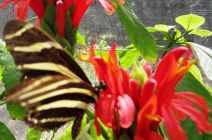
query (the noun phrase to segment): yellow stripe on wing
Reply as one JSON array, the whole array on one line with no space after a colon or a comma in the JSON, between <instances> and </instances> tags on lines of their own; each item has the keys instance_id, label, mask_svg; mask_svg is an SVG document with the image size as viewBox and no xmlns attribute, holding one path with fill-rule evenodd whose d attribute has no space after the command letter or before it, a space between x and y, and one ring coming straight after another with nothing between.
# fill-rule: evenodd
<instances>
[{"instance_id":1,"label":"yellow stripe on wing","mask_svg":"<svg viewBox=\"0 0 212 140\"><path fill-rule=\"evenodd\" d=\"M20 70L28 70L26 69L35 70L51 71L57 72L68 77L72 79L73 78L81 80L81 78L80 78L75 74L72 72L66 67L62 65L48 62L40 62L42 63L37 63L27 64L19 65L18 68Z\"/></svg>"},{"instance_id":2,"label":"yellow stripe on wing","mask_svg":"<svg viewBox=\"0 0 212 140\"><path fill-rule=\"evenodd\" d=\"M30 99L25 102L25 101L20 104L23 106L27 106L31 104L39 102L46 99L61 95L68 94L78 93L86 95L93 97L93 92L91 92L91 91L87 89L77 88L69 88L65 89L62 89L54 91L47 93L44 95L40 95L31 99ZM26 95L28 95L27 93Z\"/></svg>"},{"instance_id":3,"label":"yellow stripe on wing","mask_svg":"<svg viewBox=\"0 0 212 140\"><path fill-rule=\"evenodd\" d=\"M40 52L44 49L49 49L53 47L58 49L62 49L62 47L56 43L51 41L46 41L48 42L38 42L28 46L15 46L13 50L17 52L27 52L25 53L30 52Z\"/></svg>"},{"instance_id":4,"label":"yellow stripe on wing","mask_svg":"<svg viewBox=\"0 0 212 140\"><path fill-rule=\"evenodd\" d=\"M88 104L82 101L70 100L60 100L58 101L53 102L46 104L42 105L35 108L36 111L42 111L50 109L59 108L76 108L85 110L87 108Z\"/></svg>"},{"instance_id":5,"label":"yellow stripe on wing","mask_svg":"<svg viewBox=\"0 0 212 140\"><path fill-rule=\"evenodd\" d=\"M24 95L19 95L21 96L17 97L16 101L17 99L19 100L23 100L32 96L34 96L44 92L46 92L57 89L58 87L69 84L70 83L75 83L73 82L78 83L80 82L76 80L65 79L67 80L58 81L52 84L50 84L44 87L37 89L32 90L23 94Z\"/></svg>"},{"instance_id":6,"label":"yellow stripe on wing","mask_svg":"<svg viewBox=\"0 0 212 140\"><path fill-rule=\"evenodd\" d=\"M51 76L46 76L42 78L41 78L34 82L33 82L29 85L21 89L21 86L18 91L14 92L12 92L14 93L9 95L4 99L8 102L9 101L17 100L19 96L25 93L26 92L28 92L34 89L44 83L53 79L55 78Z\"/></svg>"},{"instance_id":7,"label":"yellow stripe on wing","mask_svg":"<svg viewBox=\"0 0 212 140\"><path fill-rule=\"evenodd\" d=\"M16 37L22 36L23 33L30 29L34 28L33 24L29 23L27 24L22 28L20 29L16 32L11 34L5 35L4 39L5 37L5 40L9 40Z\"/></svg>"}]
</instances>

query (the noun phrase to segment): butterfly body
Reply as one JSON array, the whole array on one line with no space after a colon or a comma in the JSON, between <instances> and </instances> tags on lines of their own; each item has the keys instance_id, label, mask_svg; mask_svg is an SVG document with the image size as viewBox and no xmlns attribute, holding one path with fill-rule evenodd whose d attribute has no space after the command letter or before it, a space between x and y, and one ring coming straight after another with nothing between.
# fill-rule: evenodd
<instances>
[{"instance_id":1,"label":"butterfly body","mask_svg":"<svg viewBox=\"0 0 212 140\"><path fill-rule=\"evenodd\" d=\"M96 96L96 90L92 87L90 82L80 67L66 51L56 42L44 32L36 28L31 23L24 23L16 20L8 22L4 30L4 38L18 68L22 73L21 82L13 87L6 96L5 100L8 102L16 103L26 108L27 110L25 118L25 122L33 127L44 130L51 130L59 127L72 120L74 120L74 124L72 130L72 137L76 137L79 132L81 121L89 103L95 102Z\"/></svg>"}]
</instances>

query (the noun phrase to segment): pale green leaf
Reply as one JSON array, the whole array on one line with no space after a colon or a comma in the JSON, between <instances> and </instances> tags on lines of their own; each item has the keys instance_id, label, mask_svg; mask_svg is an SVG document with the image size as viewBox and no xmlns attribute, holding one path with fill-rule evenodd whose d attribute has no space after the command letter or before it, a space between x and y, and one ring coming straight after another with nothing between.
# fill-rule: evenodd
<instances>
[{"instance_id":1,"label":"pale green leaf","mask_svg":"<svg viewBox=\"0 0 212 140\"><path fill-rule=\"evenodd\" d=\"M194 77L202 83L203 81L203 79L200 71L196 65L192 65L192 66L189 71L189 72L193 74Z\"/></svg>"},{"instance_id":2,"label":"pale green leaf","mask_svg":"<svg viewBox=\"0 0 212 140\"><path fill-rule=\"evenodd\" d=\"M197 35L201 37L207 37L212 36L212 32L208 30L202 29L196 29L192 31L188 34L192 34Z\"/></svg>"},{"instance_id":3,"label":"pale green leaf","mask_svg":"<svg viewBox=\"0 0 212 140\"><path fill-rule=\"evenodd\" d=\"M73 123L72 121L68 127L64 132L57 140L64 140L71 139L72 135L71 132L72 134L72 129Z\"/></svg>"},{"instance_id":4,"label":"pale green leaf","mask_svg":"<svg viewBox=\"0 0 212 140\"><path fill-rule=\"evenodd\" d=\"M193 30L199 27L204 24L205 20L205 19L204 17L193 14L189 14L187 15L182 15L176 18L175 21L179 24L187 31Z\"/></svg>"},{"instance_id":5,"label":"pale green leaf","mask_svg":"<svg viewBox=\"0 0 212 140\"><path fill-rule=\"evenodd\" d=\"M125 54L120 58L120 65L125 68L129 68L130 67L137 61L140 56L140 54L138 50L136 49L130 49L128 50L127 50Z\"/></svg>"},{"instance_id":6,"label":"pale green leaf","mask_svg":"<svg viewBox=\"0 0 212 140\"><path fill-rule=\"evenodd\" d=\"M210 49L195 43L190 43L192 42L188 43L191 45L192 49L193 52L196 58L197 58L200 65L203 71L207 77L208 79L212 80L212 66L211 68L212 64L212 50Z\"/></svg>"},{"instance_id":7,"label":"pale green leaf","mask_svg":"<svg viewBox=\"0 0 212 140\"><path fill-rule=\"evenodd\" d=\"M162 24L156 24L154 28L159 31L161 32L165 32L168 33L169 29L170 28L166 25Z\"/></svg>"},{"instance_id":8,"label":"pale green leaf","mask_svg":"<svg viewBox=\"0 0 212 140\"><path fill-rule=\"evenodd\" d=\"M153 33L158 31L153 27L147 27L145 28L149 31L147 32Z\"/></svg>"},{"instance_id":9,"label":"pale green leaf","mask_svg":"<svg viewBox=\"0 0 212 140\"><path fill-rule=\"evenodd\" d=\"M86 43L84 36L79 32L77 32L76 41L77 39L77 44L85 46L87 46Z\"/></svg>"},{"instance_id":10,"label":"pale green leaf","mask_svg":"<svg viewBox=\"0 0 212 140\"><path fill-rule=\"evenodd\" d=\"M81 129L80 134L77 136L76 140L93 140L92 136L89 134L88 133L89 129L91 125L92 122L93 124L93 121L91 121L85 125L86 126L82 128L84 129Z\"/></svg>"},{"instance_id":11,"label":"pale green leaf","mask_svg":"<svg viewBox=\"0 0 212 140\"><path fill-rule=\"evenodd\" d=\"M42 131L32 128L28 128L26 138L26 140L40 140L42 133Z\"/></svg>"}]
</instances>

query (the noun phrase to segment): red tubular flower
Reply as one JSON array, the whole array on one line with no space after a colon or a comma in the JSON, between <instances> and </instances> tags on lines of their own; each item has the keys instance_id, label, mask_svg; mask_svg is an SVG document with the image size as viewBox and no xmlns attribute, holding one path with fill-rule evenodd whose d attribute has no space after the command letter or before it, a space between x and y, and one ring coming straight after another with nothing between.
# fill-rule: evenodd
<instances>
[{"instance_id":1,"label":"red tubular flower","mask_svg":"<svg viewBox=\"0 0 212 140\"><path fill-rule=\"evenodd\" d=\"M203 131L205 132L209 132L212 130L212 126L208 121L208 115L209 109L203 97L189 92L175 92L175 87L177 83L181 80L184 75L189 69L194 62L189 60L191 55L191 51L189 47L181 47L174 49L167 54L161 61L157 67L154 73L153 73L148 81L152 79L156 81L156 86L146 86L149 84L144 84L142 92L141 100L140 105L141 109L140 112L144 112L145 108L150 101L153 96L157 95L157 105L153 107L157 108L157 113L154 112L156 117L158 115L164 123L168 133L171 140L186 140L187 138L185 133L183 129L180 125L179 120L184 120L188 117L195 123L197 127L200 135ZM151 110L145 113L147 117L150 113L151 115ZM138 125L142 125L142 121L138 120ZM136 133L135 137L140 133ZM154 87L156 89L152 92ZM199 109L195 108L198 107Z\"/></svg>"},{"instance_id":2,"label":"red tubular flower","mask_svg":"<svg viewBox=\"0 0 212 140\"><path fill-rule=\"evenodd\" d=\"M155 89L157 85L156 81L154 79L150 79L143 85L142 92L142 99L141 103L142 105L142 109L138 112L137 119L137 123L134 138L134 140L163 140L163 137L157 133L157 128L160 121L160 117L157 114L158 108L158 99L156 94L155 93Z\"/></svg>"},{"instance_id":3,"label":"red tubular flower","mask_svg":"<svg viewBox=\"0 0 212 140\"><path fill-rule=\"evenodd\" d=\"M114 13L116 9L116 4L112 1L114 0L99 0L99 1L102 6L106 11L107 12L110 14ZM116 0L117 3L123 4L126 2L123 0Z\"/></svg>"},{"instance_id":4,"label":"red tubular flower","mask_svg":"<svg viewBox=\"0 0 212 140\"><path fill-rule=\"evenodd\" d=\"M8 3L12 3L13 5L13 11L15 11L17 19L24 21L27 15L29 4L30 6L30 1L32 0L4 0L3 3L0 4L0 9L4 8Z\"/></svg>"},{"instance_id":5,"label":"red tubular flower","mask_svg":"<svg viewBox=\"0 0 212 140\"><path fill-rule=\"evenodd\" d=\"M35 13L38 17L40 19L44 16L45 12L45 8L43 4L42 0L31 0L30 2L30 6Z\"/></svg>"},{"instance_id":6,"label":"red tubular flower","mask_svg":"<svg viewBox=\"0 0 212 140\"><path fill-rule=\"evenodd\" d=\"M39 18L41 18L43 15L45 11L45 9L42 3L42 0L6 0L1 4L0 5L0 9L4 8L8 3L12 3L13 5L13 11L15 11L17 19L24 21L26 19L28 11L29 6L31 6L31 7Z\"/></svg>"},{"instance_id":7,"label":"red tubular flower","mask_svg":"<svg viewBox=\"0 0 212 140\"><path fill-rule=\"evenodd\" d=\"M77 27L79 24L84 14L93 1L94 0L73 0L72 5L73 3L73 13L71 14L72 24L73 27Z\"/></svg>"},{"instance_id":8,"label":"red tubular flower","mask_svg":"<svg viewBox=\"0 0 212 140\"><path fill-rule=\"evenodd\" d=\"M56 6L56 18L57 22L58 32L60 36L64 36L65 24L65 18L69 11L71 11L71 13L69 13L71 17L71 23L72 23L71 27L76 28L77 28L84 14L93 1L94 0L48 0L48 2Z\"/></svg>"},{"instance_id":9,"label":"red tubular flower","mask_svg":"<svg viewBox=\"0 0 212 140\"><path fill-rule=\"evenodd\" d=\"M106 56L102 56L100 57L95 55L94 50L94 45L92 45L90 52L90 57L88 61L92 63L94 66L99 81L103 81L107 84L107 89L102 91L99 93L99 97L96 102L95 107L95 117L96 115L95 124L98 129L97 117L98 118L107 126L113 129L116 134L117 132L118 126L121 126L123 128L129 128L131 125L134 119L135 107L134 100L138 99L140 91L140 86L136 80L130 79L129 74L123 69L118 66L118 62L115 50L116 46L117 45L113 45L113 46L109 53L107 57Z\"/></svg>"}]
</instances>

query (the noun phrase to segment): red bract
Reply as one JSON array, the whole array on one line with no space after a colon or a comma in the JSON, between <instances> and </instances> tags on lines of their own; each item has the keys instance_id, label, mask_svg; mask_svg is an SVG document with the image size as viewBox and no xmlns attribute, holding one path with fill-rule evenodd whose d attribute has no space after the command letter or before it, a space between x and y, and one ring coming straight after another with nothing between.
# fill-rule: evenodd
<instances>
[{"instance_id":1,"label":"red bract","mask_svg":"<svg viewBox=\"0 0 212 140\"><path fill-rule=\"evenodd\" d=\"M41 18L43 16L45 9L42 3L42 0L6 0L1 4L0 5L0 9L4 8L7 4L12 3L13 5L13 10L16 14L17 19L24 21L26 19L28 11L29 6L31 6L31 7L39 18Z\"/></svg>"},{"instance_id":2,"label":"red bract","mask_svg":"<svg viewBox=\"0 0 212 140\"><path fill-rule=\"evenodd\" d=\"M115 12L116 8L116 5L113 0L99 0L99 1L102 6L106 11L107 12L110 14L113 14L111 13ZM117 3L123 4L126 2L123 0L116 0Z\"/></svg>"},{"instance_id":3,"label":"red bract","mask_svg":"<svg viewBox=\"0 0 212 140\"><path fill-rule=\"evenodd\" d=\"M140 105L141 109L138 116L138 122L136 130L135 139L140 136L141 137L148 140L152 135L147 135L141 131L142 129L149 130L148 134L152 133L154 129L149 129L149 125L144 125L142 118L149 120L149 122L155 122L151 119L159 116L164 123L168 133L171 140L186 140L187 138L185 133L183 129L180 125L179 120L184 120L188 117L195 123L198 129L200 134L204 131L205 132L209 132L212 130L212 126L208 121L208 115L209 109L203 97L200 96L193 93L187 92L175 92L175 86L182 78L189 69L194 62L190 61L191 51L189 47L181 47L174 49L167 54L161 61L157 67L155 71L147 82L155 81L154 87L146 83L143 87ZM153 97L156 98L154 103L151 101ZM149 110L145 109L149 106ZM155 103L157 100L157 104ZM199 109L195 108L198 107Z\"/></svg>"},{"instance_id":4,"label":"red bract","mask_svg":"<svg viewBox=\"0 0 212 140\"><path fill-rule=\"evenodd\" d=\"M73 28L77 28L84 14L93 1L94 0L48 0L48 3L53 5L56 6L56 19L58 30L58 32L60 36L64 36L65 24L66 16L69 15L70 17L71 23L71 27ZM23 21L25 20L27 16L28 8L31 7L32 9L38 17L41 20L46 11L46 9L43 4L42 0L6 0L0 5L0 9L1 9L7 5L8 3L12 3L13 5L13 9L15 12L18 19Z\"/></svg>"},{"instance_id":5,"label":"red bract","mask_svg":"<svg viewBox=\"0 0 212 140\"><path fill-rule=\"evenodd\" d=\"M71 11L71 13L69 13L71 19L71 23L72 23L71 27L75 28L78 27L79 24L84 14L93 1L94 0L48 0L48 2L56 6L56 18L57 22L58 32L60 35L60 36L64 36L65 24L65 18L68 14L69 11Z\"/></svg>"},{"instance_id":6,"label":"red bract","mask_svg":"<svg viewBox=\"0 0 212 140\"><path fill-rule=\"evenodd\" d=\"M95 55L93 45L91 48L89 62L91 62L94 66L99 81L103 81L105 82L107 86L106 90L104 90L99 93L99 97L95 105L95 111L96 121L95 123L98 129L97 117L98 118L107 126L113 129L116 134L119 126L123 128L129 128L131 125L134 119L135 107L134 101L138 100L140 91L140 86L138 82L130 78L127 72L123 69L118 66L118 62L115 50L116 46L117 45L113 45L113 46L107 57L106 56L102 56L100 57Z\"/></svg>"}]
</instances>

